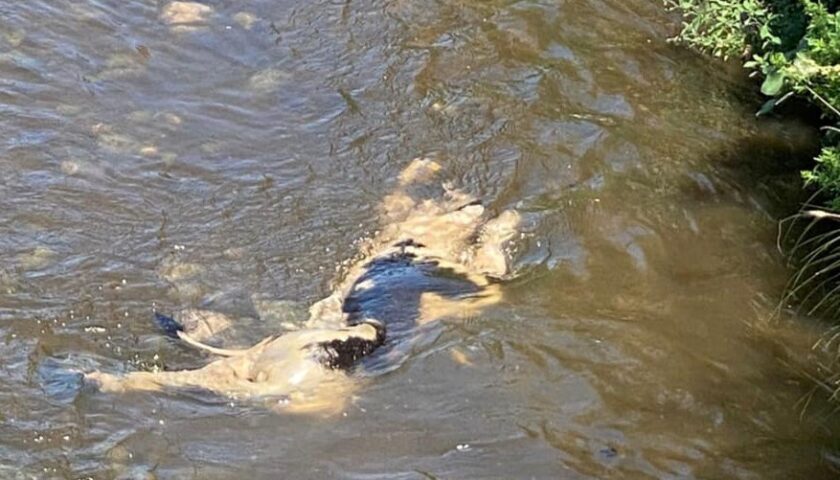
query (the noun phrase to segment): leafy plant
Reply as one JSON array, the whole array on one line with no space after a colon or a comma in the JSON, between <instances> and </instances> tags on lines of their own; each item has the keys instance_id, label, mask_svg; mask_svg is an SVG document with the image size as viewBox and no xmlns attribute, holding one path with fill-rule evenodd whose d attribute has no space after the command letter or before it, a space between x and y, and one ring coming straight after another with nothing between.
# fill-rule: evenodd
<instances>
[{"instance_id":1,"label":"leafy plant","mask_svg":"<svg viewBox=\"0 0 840 480\"><path fill-rule=\"evenodd\" d=\"M667 7L681 11L684 18L683 27L675 40L716 56L726 59L737 56L742 56L749 53L749 48L755 43L762 45L781 42L772 33L769 26L774 17L768 7L760 0L665 0Z\"/></svg>"},{"instance_id":2,"label":"leafy plant","mask_svg":"<svg viewBox=\"0 0 840 480\"><path fill-rule=\"evenodd\" d=\"M816 159L817 165L811 170L801 172L807 186L808 185L813 185L820 188L830 199L828 206L834 211L840 211L840 150L836 147L824 147Z\"/></svg>"},{"instance_id":3,"label":"leafy plant","mask_svg":"<svg viewBox=\"0 0 840 480\"><path fill-rule=\"evenodd\" d=\"M837 10L839 0L820 2L813 0L666 0L666 5L682 11L685 19L682 31L674 40L724 59L738 55L742 57L752 56L743 66L762 76L761 92L771 98L758 110L757 115L767 114L793 94L810 99L821 108L830 124L823 128L831 133L825 137L823 150L817 158L813 169L801 172L806 186L818 189L824 194L824 205L840 210L840 152L835 133L840 133L837 123L840 119L840 112L835 106L840 105L840 16Z\"/></svg>"},{"instance_id":4,"label":"leafy plant","mask_svg":"<svg viewBox=\"0 0 840 480\"><path fill-rule=\"evenodd\" d=\"M752 61L745 62L745 66L760 71L765 77L761 90L765 95L777 97L789 92L812 97L830 116L838 113L832 106L840 103L840 68L837 64L840 60L840 14L829 12L826 6L811 0L801 0L805 13L810 20L801 39L794 50L784 52L771 50L755 55Z\"/></svg>"}]
</instances>

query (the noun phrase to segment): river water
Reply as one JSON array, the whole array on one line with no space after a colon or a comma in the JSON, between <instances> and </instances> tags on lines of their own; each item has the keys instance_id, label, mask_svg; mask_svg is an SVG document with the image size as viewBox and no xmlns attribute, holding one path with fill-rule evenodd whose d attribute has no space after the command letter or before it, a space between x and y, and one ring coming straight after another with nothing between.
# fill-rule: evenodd
<instances>
[{"instance_id":1,"label":"river water","mask_svg":"<svg viewBox=\"0 0 840 480\"><path fill-rule=\"evenodd\" d=\"M678 23L656 0L430 1L209 1L190 24L172 24L164 0L32 0L0 3L0 359L0 478L299 478L406 479L507 478L832 478L840 451L831 438L837 422L809 384L784 366L792 356L774 338L806 349L814 334L800 321L755 329L774 307L788 274L775 244L779 186L793 178L767 160L800 153L815 139L811 129L791 121L754 119L759 100L739 69L702 58L665 42ZM110 395L79 389L74 371L197 367L206 357L159 337L150 312L197 306L215 294L234 315L258 298L278 317L291 318L329 292L331 282L362 239L380 227L374 209L407 162L422 154L437 157L448 177L496 209L516 207L530 219L513 259L520 276L503 285L506 301L463 323L446 324L400 368L374 379L342 416L326 418L291 417L194 395Z\"/></svg>"}]
</instances>

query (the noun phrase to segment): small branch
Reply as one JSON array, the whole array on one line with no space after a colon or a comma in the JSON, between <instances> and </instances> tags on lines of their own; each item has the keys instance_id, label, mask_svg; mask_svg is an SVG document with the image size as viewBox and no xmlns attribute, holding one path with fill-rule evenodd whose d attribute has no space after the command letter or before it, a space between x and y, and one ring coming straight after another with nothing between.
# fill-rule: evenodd
<instances>
[{"instance_id":1,"label":"small branch","mask_svg":"<svg viewBox=\"0 0 840 480\"><path fill-rule=\"evenodd\" d=\"M840 117L840 111L839 111L825 99L811 88L811 87L806 85L805 88L815 97L819 100L838 117Z\"/></svg>"}]
</instances>

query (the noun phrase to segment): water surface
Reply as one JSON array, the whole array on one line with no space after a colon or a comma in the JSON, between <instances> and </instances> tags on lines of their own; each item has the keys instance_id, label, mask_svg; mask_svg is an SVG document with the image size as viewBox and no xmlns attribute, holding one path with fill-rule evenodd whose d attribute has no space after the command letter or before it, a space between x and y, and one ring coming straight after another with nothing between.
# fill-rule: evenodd
<instances>
[{"instance_id":1,"label":"water surface","mask_svg":"<svg viewBox=\"0 0 840 480\"><path fill-rule=\"evenodd\" d=\"M816 398L802 414L811 385L782 367L780 350L749 326L773 309L787 275L775 246L777 178L763 167L769 155L793 155L814 139L813 132L796 123L754 119L757 100L738 68L710 62L664 42L677 25L656 0L501 1L208 1L211 12L189 26L169 26L161 16L167 2L132 0L34 0L0 4L0 355L0 466L2 478L427 478L832 478L839 457L830 435L832 421ZM451 181L479 196L493 209L518 208L529 220L516 247L518 278L505 284L506 302L465 323L445 325L400 368L374 380L342 417L326 419L283 417L256 408L195 396L131 395L120 397L76 390L71 369L191 368L206 358L159 337L149 312L195 306L221 291L227 311L247 315L251 297L283 302L290 316L329 293L330 283L355 252L354 245L380 227L374 209L404 165L420 154L437 157ZM811 333L792 324L781 331L806 345Z\"/></svg>"}]
</instances>

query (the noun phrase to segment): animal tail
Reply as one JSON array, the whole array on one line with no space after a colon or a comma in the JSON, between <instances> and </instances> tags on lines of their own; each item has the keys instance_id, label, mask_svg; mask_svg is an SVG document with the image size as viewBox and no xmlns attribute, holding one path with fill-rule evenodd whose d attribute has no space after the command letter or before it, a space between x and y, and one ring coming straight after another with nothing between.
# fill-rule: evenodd
<instances>
[{"instance_id":1,"label":"animal tail","mask_svg":"<svg viewBox=\"0 0 840 480\"><path fill-rule=\"evenodd\" d=\"M156 322L166 335L172 338L176 338L193 347L207 351L213 354L227 357L243 355L248 349L224 349L211 346L198 341L191 337L185 330L183 325L173 318L156 312L154 314ZM258 344L259 345L266 343L270 338Z\"/></svg>"},{"instance_id":2,"label":"animal tail","mask_svg":"<svg viewBox=\"0 0 840 480\"><path fill-rule=\"evenodd\" d=\"M154 311L155 321L168 337L179 338L178 332L184 332L184 326L179 322L173 318Z\"/></svg>"}]
</instances>

